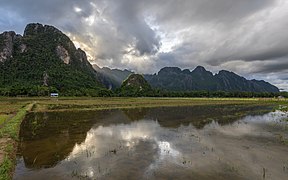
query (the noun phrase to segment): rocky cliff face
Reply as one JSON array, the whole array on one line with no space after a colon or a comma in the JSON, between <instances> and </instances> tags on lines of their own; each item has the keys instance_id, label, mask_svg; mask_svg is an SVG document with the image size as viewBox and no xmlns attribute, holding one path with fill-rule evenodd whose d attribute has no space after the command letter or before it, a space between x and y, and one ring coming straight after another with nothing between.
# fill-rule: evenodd
<instances>
[{"instance_id":1,"label":"rocky cliff face","mask_svg":"<svg viewBox=\"0 0 288 180\"><path fill-rule=\"evenodd\" d=\"M65 64L69 64L71 59L69 54L68 52L63 46L59 45L56 47L56 51L58 56Z\"/></svg>"},{"instance_id":2,"label":"rocky cliff face","mask_svg":"<svg viewBox=\"0 0 288 180\"><path fill-rule=\"evenodd\" d=\"M18 35L14 32L5 32L0 35L0 86L4 87L18 85L16 86L39 85L52 86L61 91L67 91L70 89L86 89L84 88L94 89L103 86L100 82L99 75L93 68L87 59L86 53L80 49L76 49L73 43L68 37L55 27L47 25L43 25L38 23L33 23L26 26L23 36Z\"/></svg>"},{"instance_id":3,"label":"rocky cliff face","mask_svg":"<svg viewBox=\"0 0 288 180\"><path fill-rule=\"evenodd\" d=\"M1 34L0 35L0 62L2 62L2 63L8 59L13 57L12 56L14 49L13 44L14 46L14 42L17 36L15 32L11 31L9 32L4 32Z\"/></svg>"},{"instance_id":4,"label":"rocky cliff face","mask_svg":"<svg viewBox=\"0 0 288 180\"><path fill-rule=\"evenodd\" d=\"M196 90L219 91L227 91L260 92L279 92L278 88L264 81L248 80L232 72L221 70L218 74L214 75L209 71L207 71L204 67L198 66L192 72L188 69L182 70L176 67L166 67L160 70L158 74L152 75L145 75L145 79L155 88L178 91L192 91Z\"/></svg>"}]
</instances>

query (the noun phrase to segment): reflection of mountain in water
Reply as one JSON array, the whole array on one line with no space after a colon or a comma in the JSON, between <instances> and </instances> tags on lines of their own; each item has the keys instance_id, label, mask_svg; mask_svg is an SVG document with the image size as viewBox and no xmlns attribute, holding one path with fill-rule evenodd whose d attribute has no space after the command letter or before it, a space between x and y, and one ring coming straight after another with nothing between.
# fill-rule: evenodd
<instances>
[{"instance_id":1,"label":"reflection of mountain in water","mask_svg":"<svg viewBox=\"0 0 288 180\"><path fill-rule=\"evenodd\" d=\"M87 133L92 127L96 128L100 126L106 127L116 124L129 124L133 121L144 119L157 121L161 127L169 127L178 128L181 124L186 126L190 124L197 128L202 128L207 124L214 120L221 124L229 123L244 115L270 109L266 107L250 106L236 105L234 106L206 106L184 107L166 107L154 108L134 109L114 110L92 111L62 112L36 113L32 113L27 116L25 121L23 121L20 132L21 142L20 150L25 162L26 167L37 168L54 166L60 161L66 158L70 153L76 144L82 143L87 137Z\"/></svg>"},{"instance_id":2,"label":"reflection of mountain in water","mask_svg":"<svg viewBox=\"0 0 288 180\"><path fill-rule=\"evenodd\" d=\"M49 167L56 165L60 161L64 159L72 150L76 143L80 143L84 141L89 130L94 126L107 125L120 122L129 123L126 116L122 115L121 112L113 110L105 110L103 111L96 111L92 112L88 111L66 112L33 113L28 114L21 125L20 136L21 142L20 149L25 161L25 165L32 168Z\"/></svg>"},{"instance_id":3,"label":"reflection of mountain in water","mask_svg":"<svg viewBox=\"0 0 288 180\"><path fill-rule=\"evenodd\" d=\"M123 109L122 111L127 117L130 121L135 121L143 119L147 117L146 115L150 112L151 112L151 109L147 108L135 108L133 109Z\"/></svg>"},{"instance_id":4,"label":"reflection of mountain in water","mask_svg":"<svg viewBox=\"0 0 288 180\"><path fill-rule=\"evenodd\" d=\"M135 179L167 179L167 177L174 179L242 179L246 177L250 179L261 179L262 174L258 173L258 169L266 168L272 173L268 176L277 179L283 179L288 175L277 165L287 161L287 148L279 142L273 133L283 133L283 136L287 136L287 132L282 128L288 125L286 121L288 114L278 111L256 116L246 116L228 124L220 125L216 120L200 129L192 125L182 126L177 121L173 128L162 125L157 121L146 118L163 109L159 109L148 109L144 119L135 121L130 120L121 110L90 112L83 116L83 126L87 128L89 123L93 127L84 133L85 128L80 131L75 131L71 129L64 119L51 120L51 124L58 125L61 121L60 127L65 127L66 135L61 135L61 129L53 131L52 126L46 126L49 132L46 136L42 135L32 141L27 138L22 143L22 153L25 161L18 161L15 179L54 179ZM63 148L67 150L58 159L54 159L49 156L62 152ZM51 167L53 164L53 168L28 169L25 167ZM78 133L78 136L69 135L69 131ZM47 121L54 116L47 114ZM73 123L77 113L71 116ZM54 143L58 145L56 150L52 148ZM171 115L176 112L172 111L166 114ZM32 163L26 159L34 159ZM272 158L267 159L268 153ZM172 125L172 116L171 121L168 125ZM237 166L237 171L232 170Z\"/></svg>"},{"instance_id":5,"label":"reflection of mountain in water","mask_svg":"<svg viewBox=\"0 0 288 180\"><path fill-rule=\"evenodd\" d=\"M148 119L157 120L161 126L166 127L179 127L181 124L186 126L190 124L197 128L203 128L207 124L211 123L212 121L216 121L220 124L225 124L230 123L246 115L259 114L263 114L271 111L271 107L263 106L241 105L228 105L230 106L224 105L216 106L204 106L182 107L165 107L151 108L137 109L139 108L133 109L126 109L122 110L125 114L130 120L135 120Z\"/></svg>"}]
</instances>

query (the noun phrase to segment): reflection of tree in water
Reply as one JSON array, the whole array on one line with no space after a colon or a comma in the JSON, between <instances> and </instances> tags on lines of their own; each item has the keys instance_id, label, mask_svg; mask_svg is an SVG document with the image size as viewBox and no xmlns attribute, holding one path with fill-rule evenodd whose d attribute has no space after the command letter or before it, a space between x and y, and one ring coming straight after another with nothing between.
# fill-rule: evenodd
<instances>
[{"instance_id":1,"label":"reflection of tree in water","mask_svg":"<svg viewBox=\"0 0 288 180\"><path fill-rule=\"evenodd\" d=\"M124 114L128 117L129 120L134 121L144 119L147 113L150 109L148 108L134 108L132 109L124 109L122 110Z\"/></svg>"}]
</instances>

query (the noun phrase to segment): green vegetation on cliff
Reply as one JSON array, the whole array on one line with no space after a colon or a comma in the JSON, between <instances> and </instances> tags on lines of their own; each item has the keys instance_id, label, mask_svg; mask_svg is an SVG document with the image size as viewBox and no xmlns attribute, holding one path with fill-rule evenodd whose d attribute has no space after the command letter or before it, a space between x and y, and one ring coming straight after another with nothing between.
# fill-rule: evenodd
<instances>
[{"instance_id":1,"label":"green vegetation on cliff","mask_svg":"<svg viewBox=\"0 0 288 180\"><path fill-rule=\"evenodd\" d=\"M0 35L0 36L5 42L0 49L0 52L10 52L3 55L2 60L2 64L0 61L0 89L2 93L1 95L23 95L40 95L49 94L46 92L60 92L66 95L98 95L100 90L104 89L103 85L101 84L97 73L88 61L85 52L80 49L76 49L71 40L63 33L54 27L40 24L29 24L25 29L23 37L12 32L4 33Z\"/></svg>"},{"instance_id":2,"label":"green vegetation on cliff","mask_svg":"<svg viewBox=\"0 0 288 180\"><path fill-rule=\"evenodd\" d=\"M136 74L132 74L125 80L124 80L120 88L116 90L116 93L120 96L129 96L133 97L142 96L153 96L154 92L154 91L150 85L144 78L142 75Z\"/></svg>"}]
</instances>

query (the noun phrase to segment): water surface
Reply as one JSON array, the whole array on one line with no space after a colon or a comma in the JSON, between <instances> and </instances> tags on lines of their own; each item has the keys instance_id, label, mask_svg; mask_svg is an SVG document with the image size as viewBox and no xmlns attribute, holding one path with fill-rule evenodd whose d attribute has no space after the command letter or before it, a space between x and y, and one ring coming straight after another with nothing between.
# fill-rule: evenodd
<instances>
[{"instance_id":1,"label":"water surface","mask_svg":"<svg viewBox=\"0 0 288 180\"><path fill-rule=\"evenodd\" d=\"M271 107L239 105L230 106L223 106L168 107L118 110L63 112L35 113L29 114L21 126L19 152L14 179L136 179L286 179L288 175L288 131L287 114L279 111L271 112Z\"/></svg>"}]
</instances>

